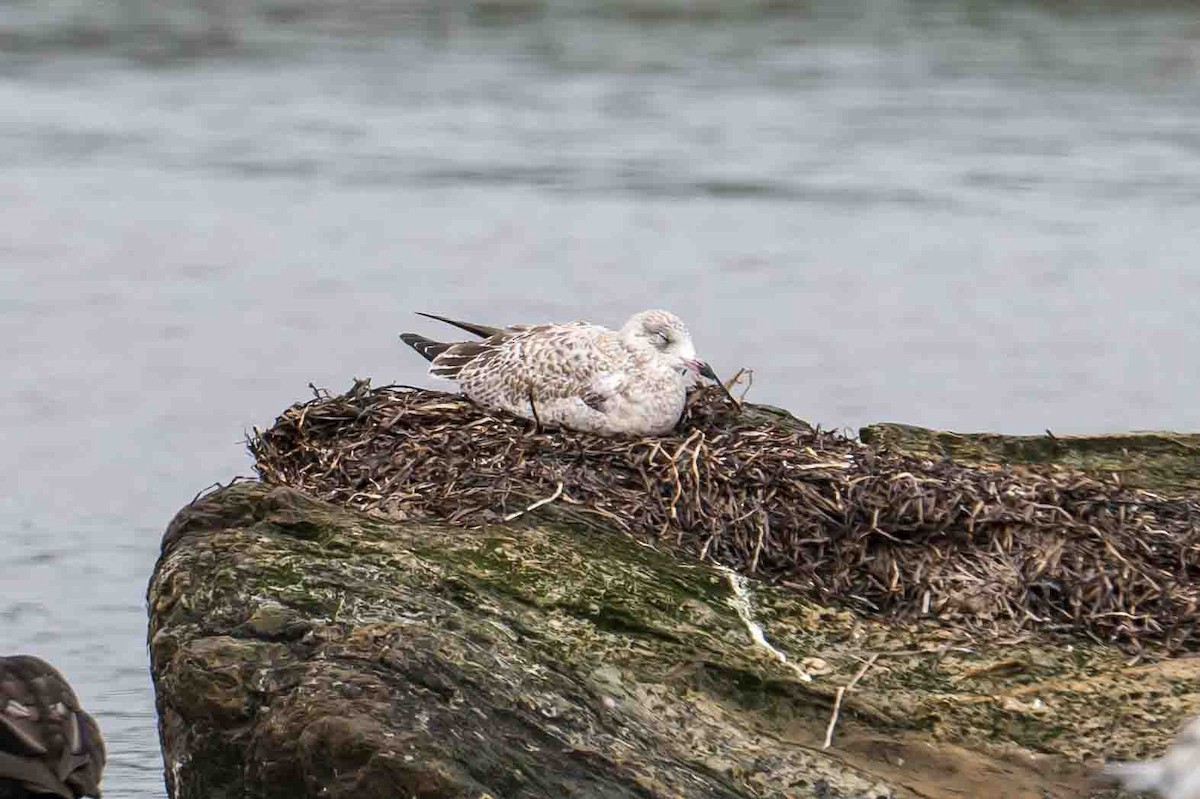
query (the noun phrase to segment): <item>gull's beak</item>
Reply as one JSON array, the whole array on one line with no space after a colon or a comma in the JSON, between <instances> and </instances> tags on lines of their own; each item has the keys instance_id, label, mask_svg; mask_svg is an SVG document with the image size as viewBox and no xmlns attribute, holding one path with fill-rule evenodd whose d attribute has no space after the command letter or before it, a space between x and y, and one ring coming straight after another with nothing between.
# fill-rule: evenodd
<instances>
[{"instance_id":1,"label":"gull's beak","mask_svg":"<svg viewBox=\"0 0 1200 799\"><path fill-rule=\"evenodd\" d=\"M718 385L729 399L736 405L740 405L716 374L710 365L706 362L694 359L685 359L684 363L687 368L699 376L712 380Z\"/></svg>"}]
</instances>

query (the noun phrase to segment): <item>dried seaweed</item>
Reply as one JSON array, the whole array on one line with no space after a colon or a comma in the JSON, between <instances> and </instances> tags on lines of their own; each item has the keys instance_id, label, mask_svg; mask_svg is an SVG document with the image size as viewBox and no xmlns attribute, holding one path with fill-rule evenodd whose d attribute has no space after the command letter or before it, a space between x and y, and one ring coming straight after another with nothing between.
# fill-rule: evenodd
<instances>
[{"instance_id":1,"label":"dried seaweed","mask_svg":"<svg viewBox=\"0 0 1200 799\"><path fill-rule=\"evenodd\" d=\"M882 449L752 406L740 413L717 388L695 390L675 436L637 439L607 438L566 430L543 430L503 414L489 414L460 396L401 387L372 388L360 382L344 396L319 392L313 401L288 408L268 431L255 431L249 442L260 478L358 509L473 526L497 522L544 497L599 516L634 534L868 615L904 619L927 617L976 632L1039 629L1117 642L1131 649L1195 650L1200 558L1199 506L1193 500L1164 498L1055 467L970 468L950 461L932 461Z\"/></svg>"}]
</instances>

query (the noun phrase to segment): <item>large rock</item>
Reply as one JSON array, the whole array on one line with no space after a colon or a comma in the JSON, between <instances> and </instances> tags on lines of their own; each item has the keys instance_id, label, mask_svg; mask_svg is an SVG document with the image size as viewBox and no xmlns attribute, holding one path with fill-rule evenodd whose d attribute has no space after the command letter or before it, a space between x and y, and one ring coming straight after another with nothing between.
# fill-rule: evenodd
<instances>
[{"instance_id":1,"label":"large rock","mask_svg":"<svg viewBox=\"0 0 1200 799\"><path fill-rule=\"evenodd\" d=\"M168 784L175 799L235 797L495 797L1077 797L1087 792L1088 766L1103 756L1133 758L1160 751L1183 716L1200 711L1200 659L1133 661L1117 647L1026 633L1009 639L971 641L929 622L902 624L870 621L642 544L558 505L548 505L506 524L471 530L421 522L393 522L313 500L289 488L242 482L209 494L180 512L168 529L149 589L150 647ZM835 714L831 748L822 746Z\"/></svg>"}]
</instances>

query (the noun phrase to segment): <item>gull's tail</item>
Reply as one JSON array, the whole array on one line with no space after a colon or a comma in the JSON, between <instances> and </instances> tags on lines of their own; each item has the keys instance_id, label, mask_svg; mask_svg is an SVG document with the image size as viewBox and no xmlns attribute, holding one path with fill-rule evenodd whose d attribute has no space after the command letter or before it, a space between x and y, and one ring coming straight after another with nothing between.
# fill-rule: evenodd
<instances>
[{"instance_id":1,"label":"gull's tail","mask_svg":"<svg viewBox=\"0 0 1200 799\"><path fill-rule=\"evenodd\" d=\"M427 360L431 362L439 355L443 353L454 345L450 343L437 342L420 335L411 333L405 333L400 335L401 340L410 346L423 357Z\"/></svg>"}]
</instances>

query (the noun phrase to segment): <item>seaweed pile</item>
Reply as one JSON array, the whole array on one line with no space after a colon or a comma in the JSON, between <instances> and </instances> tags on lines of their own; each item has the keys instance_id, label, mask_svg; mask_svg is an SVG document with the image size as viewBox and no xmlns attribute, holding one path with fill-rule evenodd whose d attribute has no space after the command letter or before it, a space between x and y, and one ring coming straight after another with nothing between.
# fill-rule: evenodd
<instances>
[{"instance_id":1,"label":"seaweed pile","mask_svg":"<svg viewBox=\"0 0 1200 799\"><path fill-rule=\"evenodd\" d=\"M248 443L261 479L362 510L474 526L514 517L540 500L601 517L626 531L871 616L905 619L929 618L973 632L1005 632L1035 628L1117 642L1130 649L1196 650L1200 563L1200 504L1187 499L1168 499L1054 467L971 467L878 449L757 405L738 410L716 387L694 390L675 436L652 438L608 438L566 430L539 430L523 420L486 412L458 395L400 387L372 388L364 381L342 396L317 391L314 400L287 409L269 430L255 432Z\"/></svg>"}]
</instances>

